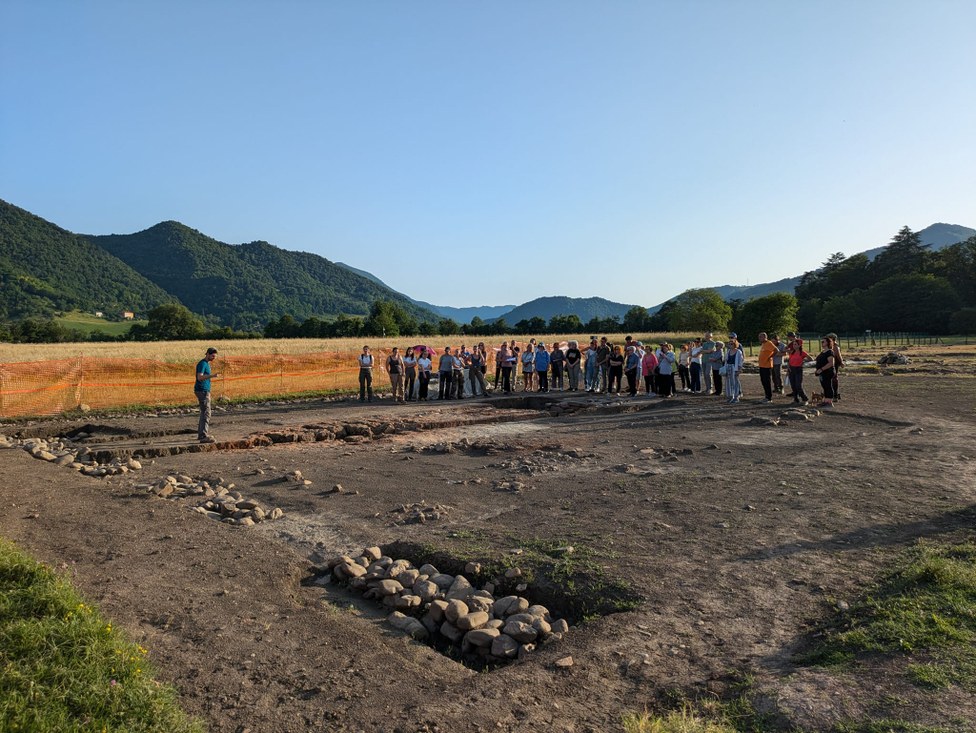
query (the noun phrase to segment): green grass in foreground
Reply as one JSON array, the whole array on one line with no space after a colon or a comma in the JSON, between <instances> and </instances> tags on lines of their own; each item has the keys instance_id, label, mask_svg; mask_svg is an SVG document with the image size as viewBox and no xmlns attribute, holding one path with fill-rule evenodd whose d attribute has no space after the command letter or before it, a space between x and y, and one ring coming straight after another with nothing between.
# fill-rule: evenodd
<instances>
[{"instance_id":1,"label":"green grass in foreground","mask_svg":"<svg viewBox=\"0 0 976 733\"><path fill-rule=\"evenodd\" d=\"M646 713L633 713L625 715L622 721L625 733L736 733L736 729L722 722L717 722L700 717L686 707L678 711L672 711L663 716L656 716Z\"/></svg>"},{"instance_id":2,"label":"green grass in foreground","mask_svg":"<svg viewBox=\"0 0 976 733\"><path fill-rule=\"evenodd\" d=\"M116 731L166 733L203 732L203 725L188 718L178 706L175 690L155 681L146 659L146 650L125 640L95 609L85 603L69 584L44 565L25 555L11 543L0 538L0 731L47 731L96 733Z\"/></svg>"},{"instance_id":3,"label":"green grass in foreground","mask_svg":"<svg viewBox=\"0 0 976 733\"><path fill-rule=\"evenodd\" d=\"M954 684L976 692L976 543L972 542L951 545L921 542L911 549L895 569L881 581L873 591L825 628L823 641L796 660L800 663L827 666L849 664L869 653L922 655L921 661L907 666L908 677L920 686L943 687Z\"/></svg>"}]
</instances>

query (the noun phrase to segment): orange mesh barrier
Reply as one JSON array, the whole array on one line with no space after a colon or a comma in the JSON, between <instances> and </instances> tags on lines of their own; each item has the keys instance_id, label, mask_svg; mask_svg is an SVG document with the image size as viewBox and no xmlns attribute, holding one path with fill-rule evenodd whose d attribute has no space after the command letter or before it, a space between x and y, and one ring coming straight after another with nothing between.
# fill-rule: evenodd
<instances>
[{"instance_id":1,"label":"orange mesh barrier","mask_svg":"<svg viewBox=\"0 0 976 733\"><path fill-rule=\"evenodd\" d=\"M174 363L145 359L80 357L71 359L32 362L0 363L0 417L8 418L58 414L86 405L92 409L109 409L136 406L165 406L195 404L193 390L195 362ZM212 364L212 371L220 376L212 381L213 398L237 399L282 396L310 392L358 390L358 352L323 352L298 355L277 355L219 356ZM388 384L385 367L388 350L376 350L373 388L383 390ZM494 371L494 358L497 347L488 346L489 379ZM435 372L443 345L432 358Z\"/></svg>"}]
</instances>

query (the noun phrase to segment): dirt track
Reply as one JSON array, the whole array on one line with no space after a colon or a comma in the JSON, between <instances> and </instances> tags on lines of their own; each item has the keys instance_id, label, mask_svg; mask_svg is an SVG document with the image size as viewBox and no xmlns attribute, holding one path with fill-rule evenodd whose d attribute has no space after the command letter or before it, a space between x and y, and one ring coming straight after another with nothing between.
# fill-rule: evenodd
<instances>
[{"instance_id":1,"label":"dirt track","mask_svg":"<svg viewBox=\"0 0 976 733\"><path fill-rule=\"evenodd\" d=\"M947 727L976 726L976 705L970 694L954 689L932 693L906 685L889 663L848 676L792 666L790 658L814 623L860 592L895 553L920 538L971 537L976 511L976 380L969 376L848 376L838 410L765 425L789 408L788 399L729 407L716 398L683 396L670 400L584 397L576 404L487 400L400 406L343 402L233 409L215 416L218 450L180 453L195 419L183 415L92 421L92 449L145 455L143 470L98 481L35 459L22 450L0 450L0 532L55 566L67 568L83 592L147 648L164 677L180 688L186 709L206 719L213 731L426 731L430 730L599 731L618 729L622 712L658 707L678 695L729 696L750 679L748 694L768 714L771 728L825 730L838 721L887 716ZM312 568L334 554L400 541L466 559L492 559L554 538L589 559L570 589L556 587L543 571L527 592L583 623L524 661L481 674L388 629L381 616L340 589L311 586ZM285 518L246 529L224 525L187 510L189 502L158 499L135 487L174 473L233 482L244 495L285 510ZM591 609L615 582L641 599L637 609L600 616ZM443 518L422 524L399 524L401 505L423 501L445 507ZM8 434L63 435L87 422L49 421L0 429ZM278 480L296 468L312 481L310 487ZM746 396L758 394L758 379L746 377ZM576 663L566 670L553 665L569 653ZM365 425L365 434L345 436L347 425ZM502 487L513 480L524 484L517 493Z\"/></svg>"}]
</instances>

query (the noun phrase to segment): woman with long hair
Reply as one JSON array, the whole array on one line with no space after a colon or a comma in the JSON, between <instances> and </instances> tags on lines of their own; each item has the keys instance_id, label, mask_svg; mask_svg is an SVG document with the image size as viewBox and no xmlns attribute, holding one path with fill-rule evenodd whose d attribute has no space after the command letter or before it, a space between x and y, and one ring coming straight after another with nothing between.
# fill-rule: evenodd
<instances>
[{"instance_id":1,"label":"woman with long hair","mask_svg":"<svg viewBox=\"0 0 976 733\"><path fill-rule=\"evenodd\" d=\"M830 338L826 337L821 340L821 351L814 362L816 367L815 374L819 377L824 397L823 408L828 409L833 408L833 399L835 398L834 383L836 369L835 362L834 341Z\"/></svg>"}]
</instances>

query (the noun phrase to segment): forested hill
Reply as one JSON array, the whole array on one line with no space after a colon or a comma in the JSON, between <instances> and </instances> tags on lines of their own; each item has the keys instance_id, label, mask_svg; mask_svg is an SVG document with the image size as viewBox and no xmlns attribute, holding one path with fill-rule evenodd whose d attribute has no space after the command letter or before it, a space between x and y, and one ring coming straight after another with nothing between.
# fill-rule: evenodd
<instances>
[{"instance_id":1,"label":"forested hill","mask_svg":"<svg viewBox=\"0 0 976 733\"><path fill-rule=\"evenodd\" d=\"M106 251L81 236L74 234L0 199L0 320L52 315L55 311L73 310L98 311L119 315L123 310L145 312L158 305L174 300L167 292Z\"/></svg>"},{"instance_id":2,"label":"forested hill","mask_svg":"<svg viewBox=\"0 0 976 733\"><path fill-rule=\"evenodd\" d=\"M538 316L547 321L556 316L576 315L584 324L593 318L602 319L616 317L622 320L628 311L635 306L615 302L599 297L579 298L560 296L538 298L523 304L505 313L501 316L509 325Z\"/></svg>"},{"instance_id":3,"label":"forested hill","mask_svg":"<svg viewBox=\"0 0 976 733\"><path fill-rule=\"evenodd\" d=\"M239 329L260 330L267 322L288 314L300 320L313 316L366 315L375 299L392 300L420 320L436 321L437 317L412 303L401 294L340 267L319 255L283 250L265 242L232 245L220 242L178 222L167 221L132 235L88 236L90 240L104 248L174 296L195 313L216 317L223 324Z\"/></svg>"}]
</instances>

